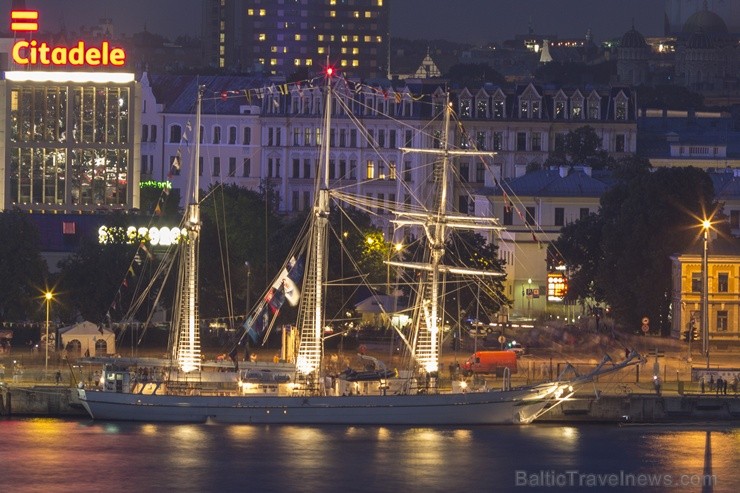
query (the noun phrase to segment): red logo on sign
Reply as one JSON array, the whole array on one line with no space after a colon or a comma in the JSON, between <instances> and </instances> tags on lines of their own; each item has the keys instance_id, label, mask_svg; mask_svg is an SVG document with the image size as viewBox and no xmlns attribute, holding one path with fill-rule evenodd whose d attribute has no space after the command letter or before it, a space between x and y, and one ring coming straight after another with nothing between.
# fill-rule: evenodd
<instances>
[{"instance_id":1,"label":"red logo on sign","mask_svg":"<svg viewBox=\"0 0 740 493\"><path fill-rule=\"evenodd\" d=\"M16 31L38 31L38 21L39 15L38 11L32 11L24 10L22 11L11 11L11 30Z\"/></svg>"}]
</instances>

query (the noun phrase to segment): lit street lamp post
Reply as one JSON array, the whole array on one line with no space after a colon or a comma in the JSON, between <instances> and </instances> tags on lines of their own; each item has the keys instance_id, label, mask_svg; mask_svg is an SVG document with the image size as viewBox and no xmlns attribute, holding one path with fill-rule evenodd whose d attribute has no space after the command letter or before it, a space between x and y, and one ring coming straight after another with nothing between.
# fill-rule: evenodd
<instances>
[{"instance_id":1,"label":"lit street lamp post","mask_svg":"<svg viewBox=\"0 0 740 493\"><path fill-rule=\"evenodd\" d=\"M53 298L53 294L51 291L47 291L44 296L46 301L46 328L45 351L45 366L44 379L48 373L48 360L49 356L48 352L49 340L49 323L50 307L50 303Z\"/></svg>"},{"instance_id":2,"label":"lit street lamp post","mask_svg":"<svg viewBox=\"0 0 740 493\"><path fill-rule=\"evenodd\" d=\"M708 233L712 223L708 220L702 221L703 237L702 277L702 296L701 303L702 319L702 327L703 351L706 357L707 370L709 367L710 354L709 345L709 324L708 301Z\"/></svg>"}]
</instances>

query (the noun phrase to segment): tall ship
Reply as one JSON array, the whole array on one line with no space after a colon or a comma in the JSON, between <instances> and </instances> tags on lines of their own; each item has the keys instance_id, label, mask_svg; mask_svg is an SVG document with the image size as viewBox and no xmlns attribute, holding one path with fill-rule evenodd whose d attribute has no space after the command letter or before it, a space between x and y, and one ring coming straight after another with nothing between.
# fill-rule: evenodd
<instances>
[{"instance_id":1,"label":"tall ship","mask_svg":"<svg viewBox=\"0 0 740 493\"><path fill-rule=\"evenodd\" d=\"M285 300L298 304L296 353L295 364L277 371L260 371L250 366L230 372L212 372L202 366L198 304L198 243L201 226L198 189L199 137L195 138L195 157L191 172L192 191L182 228L186 239L180 243L178 287L169 346L171 366L147 382L137 382L131 369L119 364L106 366L101 379L102 388L77 388L80 402L93 419L156 422L188 422L318 424L423 425L526 424L534 421L551 407L571 396L578 385L592 380L595 375L615 371L637 360L633 357L618 365L601 364L588 374L514 388L505 374L501 389L467 385L463 378L446 388L440 385L444 284L446 276L493 276L501 274L444 264L445 244L452 229L485 230L499 229L496 219L469 216L448 211L448 195L452 175L450 161L455 154L477 152L452 149L447 140L452 108L447 103L440 114L444 129L438 148L425 150L404 149L404 152L424 152L435 155L434 196L427 208L411 210L403 204L390 204L395 227L414 227L423 233L425 250L417 262L384 261L390 267L413 270L416 285L410 309L412 322L408 332L398 335L411 354L409 368L389 370L377 357L359 355L368 365L360 371L349 370L329 375L326 371L325 337L329 231L332 200L347 200L343 192L336 193L329 187L330 136L334 87L330 73L326 78L323 133L315 198L304 232L274 283L245 322L244 335L259 338L271 324L267 319ZM195 129L200 129L202 91L199 90Z\"/></svg>"}]
</instances>

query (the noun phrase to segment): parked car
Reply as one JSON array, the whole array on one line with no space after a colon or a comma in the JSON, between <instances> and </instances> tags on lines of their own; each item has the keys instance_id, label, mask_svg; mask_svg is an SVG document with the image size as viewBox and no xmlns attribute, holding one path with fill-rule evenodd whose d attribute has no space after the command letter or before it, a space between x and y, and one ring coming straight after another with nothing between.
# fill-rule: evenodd
<instances>
[{"instance_id":1,"label":"parked car","mask_svg":"<svg viewBox=\"0 0 740 493\"><path fill-rule=\"evenodd\" d=\"M508 343L507 343L505 347L505 350L510 351L515 353L517 357L526 354L526 350L524 346L522 344L515 342L517 341L512 341Z\"/></svg>"}]
</instances>

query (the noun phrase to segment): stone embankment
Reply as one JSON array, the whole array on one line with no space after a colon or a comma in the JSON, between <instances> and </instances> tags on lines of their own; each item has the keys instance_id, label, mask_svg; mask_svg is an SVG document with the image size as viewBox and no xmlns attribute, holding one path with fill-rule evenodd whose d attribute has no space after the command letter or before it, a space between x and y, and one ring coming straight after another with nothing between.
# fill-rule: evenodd
<instances>
[{"instance_id":1,"label":"stone embankment","mask_svg":"<svg viewBox=\"0 0 740 493\"><path fill-rule=\"evenodd\" d=\"M77 399L77 394L73 389L63 386L21 386L11 387L0 384L0 416L32 416L55 417L84 417L88 415Z\"/></svg>"}]
</instances>

